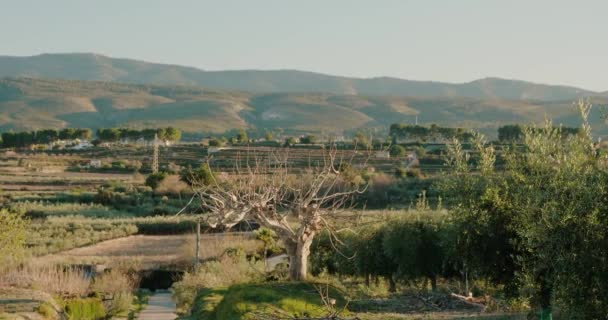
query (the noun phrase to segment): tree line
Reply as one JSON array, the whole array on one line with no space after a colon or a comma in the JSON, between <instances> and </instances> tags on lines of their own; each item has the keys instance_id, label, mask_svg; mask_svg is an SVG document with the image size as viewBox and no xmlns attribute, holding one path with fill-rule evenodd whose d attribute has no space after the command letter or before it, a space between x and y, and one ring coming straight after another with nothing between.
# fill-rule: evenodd
<instances>
[{"instance_id":1,"label":"tree line","mask_svg":"<svg viewBox=\"0 0 608 320\"><path fill-rule=\"evenodd\" d=\"M62 140L91 140L93 136L91 129L85 128L66 128L61 130L53 129L46 129L34 131L9 132L5 132L0 135L0 145L5 148L23 148L38 144L47 144L56 142ZM139 130L127 128L101 128L96 130L96 137L98 142L115 142L124 139L141 139L152 140L156 134L160 140L171 141L180 141L182 134L181 130L171 127L166 128L146 129Z\"/></svg>"},{"instance_id":2,"label":"tree line","mask_svg":"<svg viewBox=\"0 0 608 320\"><path fill-rule=\"evenodd\" d=\"M402 139L427 141L428 140L434 140L432 141L442 140L446 141L456 138L462 141L467 141L471 138L472 134L463 128L441 127L435 124L431 124L429 127L418 125L401 124L395 123L390 126L389 131L389 135L393 140L395 142Z\"/></svg>"},{"instance_id":3,"label":"tree line","mask_svg":"<svg viewBox=\"0 0 608 320\"><path fill-rule=\"evenodd\" d=\"M504 142L522 142L524 135L524 131L525 127L521 125L506 125L498 128L498 137L499 141ZM580 128L572 127L566 127L562 126L560 129L560 135L563 137L579 134L582 130ZM543 128L533 128L530 130L543 130Z\"/></svg>"},{"instance_id":4,"label":"tree line","mask_svg":"<svg viewBox=\"0 0 608 320\"><path fill-rule=\"evenodd\" d=\"M153 140L155 135L161 140L170 141L180 141L182 134L181 130L171 127L167 127L165 128L158 128L154 129L150 128L140 130L128 128L101 128L96 131L97 139L103 142L115 142L124 139L138 139L142 138L146 140Z\"/></svg>"},{"instance_id":5,"label":"tree line","mask_svg":"<svg viewBox=\"0 0 608 320\"><path fill-rule=\"evenodd\" d=\"M14 148L25 147L36 144L46 144L55 142L61 140L76 140L74 139L90 140L92 136L92 132L90 129L82 128L66 128L61 130L47 129L35 131L9 132L5 132L1 134L1 138L2 146L6 148Z\"/></svg>"}]
</instances>

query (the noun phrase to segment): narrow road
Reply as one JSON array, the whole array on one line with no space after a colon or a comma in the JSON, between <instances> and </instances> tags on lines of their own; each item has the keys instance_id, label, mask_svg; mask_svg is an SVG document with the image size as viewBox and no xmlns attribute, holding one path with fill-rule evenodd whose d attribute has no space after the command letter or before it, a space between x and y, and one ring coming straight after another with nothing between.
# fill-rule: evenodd
<instances>
[{"instance_id":1,"label":"narrow road","mask_svg":"<svg viewBox=\"0 0 608 320\"><path fill-rule=\"evenodd\" d=\"M177 318L176 311L176 307L174 303L171 298L171 292L164 292L160 291L150 296L148 304L144 310L139 314L138 319L143 320L173 320Z\"/></svg>"}]
</instances>

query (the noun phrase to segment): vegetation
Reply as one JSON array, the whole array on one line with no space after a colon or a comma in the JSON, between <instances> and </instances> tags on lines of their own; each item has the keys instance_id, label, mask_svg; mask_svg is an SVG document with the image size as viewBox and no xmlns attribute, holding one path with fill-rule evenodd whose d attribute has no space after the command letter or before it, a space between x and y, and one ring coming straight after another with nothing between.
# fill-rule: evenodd
<instances>
[{"instance_id":1,"label":"vegetation","mask_svg":"<svg viewBox=\"0 0 608 320\"><path fill-rule=\"evenodd\" d=\"M471 133L462 128L441 127L434 124L430 125L429 127L417 125L399 124L391 124L389 134L392 137L393 141L402 140L425 141L430 141L435 142L439 140L444 141L450 140L454 138L457 138L466 142L471 137Z\"/></svg>"},{"instance_id":2,"label":"vegetation","mask_svg":"<svg viewBox=\"0 0 608 320\"><path fill-rule=\"evenodd\" d=\"M27 147L34 144L46 144L55 142L59 140L74 140L78 139L85 140L90 140L92 135L90 129L83 129L67 128L62 130L48 129L35 131L13 132L4 132L1 136L2 147L7 148L16 148Z\"/></svg>"},{"instance_id":3,"label":"vegetation","mask_svg":"<svg viewBox=\"0 0 608 320\"><path fill-rule=\"evenodd\" d=\"M23 252L23 247L26 237L26 224L22 217L22 215L17 213L13 213L5 209L0 209L0 265L4 265L16 261Z\"/></svg>"},{"instance_id":4,"label":"vegetation","mask_svg":"<svg viewBox=\"0 0 608 320\"><path fill-rule=\"evenodd\" d=\"M552 305L558 305L569 318L600 318L608 313L608 299L599 292L606 292L606 265L598 262L607 258L608 252L605 246L607 225L604 188L606 172L606 158L597 148L592 139L590 126L587 122L590 106L583 102L578 103L584 121L580 134L564 137L560 128L554 128L549 122L542 128L523 129L523 138L526 152L506 151L506 172L494 172L495 150L490 146L484 146L482 138L478 136L475 144L481 158L477 165L480 175L470 174L466 155L458 143L449 149L450 162L455 169L453 179L446 181L444 189L458 205L454 209L455 222L461 230L457 242L466 266L475 267L496 282L501 283L523 295L529 295L533 304L541 307L541 319L550 319Z\"/></svg>"},{"instance_id":5,"label":"vegetation","mask_svg":"<svg viewBox=\"0 0 608 320\"><path fill-rule=\"evenodd\" d=\"M159 172L157 173L153 173L149 175L146 179L145 184L153 190L156 190L164 179L167 177L167 173L163 172Z\"/></svg>"},{"instance_id":6,"label":"vegetation","mask_svg":"<svg viewBox=\"0 0 608 320\"><path fill-rule=\"evenodd\" d=\"M273 319L286 317L291 318L301 318L331 316L318 291L321 288L325 289L325 284L316 285L307 283L294 282L290 283L244 284L231 286L227 288L221 288L201 290L194 301L193 314L197 319L205 320L234 319ZM345 300L338 290L329 287L328 296L337 301L335 306L337 310L345 307Z\"/></svg>"},{"instance_id":7,"label":"vegetation","mask_svg":"<svg viewBox=\"0 0 608 320\"><path fill-rule=\"evenodd\" d=\"M154 139L155 135L159 140L172 141L179 141L181 138L181 131L172 127L166 127L168 128L148 129L139 130L128 128L103 128L97 129L96 135L99 140L105 142L114 142L123 139L129 139L136 140L141 138L149 141Z\"/></svg>"}]
</instances>

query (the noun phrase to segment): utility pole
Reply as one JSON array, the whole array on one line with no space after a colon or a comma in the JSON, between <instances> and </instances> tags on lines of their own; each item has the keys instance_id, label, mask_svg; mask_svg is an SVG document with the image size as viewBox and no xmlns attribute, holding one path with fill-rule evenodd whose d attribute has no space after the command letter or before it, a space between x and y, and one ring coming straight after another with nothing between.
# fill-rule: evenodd
<instances>
[{"instance_id":1,"label":"utility pole","mask_svg":"<svg viewBox=\"0 0 608 320\"><path fill-rule=\"evenodd\" d=\"M153 148L153 156L152 169L152 173L158 173L159 169L159 148L158 137L156 133L154 137Z\"/></svg>"},{"instance_id":2,"label":"utility pole","mask_svg":"<svg viewBox=\"0 0 608 320\"><path fill-rule=\"evenodd\" d=\"M200 218L201 217L197 218L196 241L196 246L195 259L194 264L196 268L200 263L200 247L201 227L201 223Z\"/></svg>"}]
</instances>

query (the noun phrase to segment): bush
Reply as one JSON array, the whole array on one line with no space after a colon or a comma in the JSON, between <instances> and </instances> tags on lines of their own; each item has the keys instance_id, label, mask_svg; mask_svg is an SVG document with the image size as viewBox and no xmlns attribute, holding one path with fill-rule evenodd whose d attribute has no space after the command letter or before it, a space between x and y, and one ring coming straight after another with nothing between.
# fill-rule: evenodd
<instances>
[{"instance_id":1,"label":"bush","mask_svg":"<svg viewBox=\"0 0 608 320\"><path fill-rule=\"evenodd\" d=\"M85 299L74 299L67 301L65 309L68 319L73 320L93 320L104 319L106 316L106 312L104 306L102 302L99 298L87 298Z\"/></svg>"},{"instance_id":2,"label":"bush","mask_svg":"<svg viewBox=\"0 0 608 320\"><path fill-rule=\"evenodd\" d=\"M166 178L167 174L163 172L159 172L157 173L153 173L148 176L145 181L145 185L148 186L154 190L159 186L162 181Z\"/></svg>"},{"instance_id":3,"label":"bush","mask_svg":"<svg viewBox=\"0 0 608 320\"><path fill-rule=\"evenodd\" d=\"M123 293L132 292L138 284L135 275L119 269L113 269L95 277L91 286L92 291L102 295L111 295L115 296Z\"/></svg>"},{"instance_id":4,"label":"bush","mask_svg":"<svg viewBox=\"0 0 608 320\"><path fill-rule=\"evenodd\" d=\"M406 155L407 153L405 148L399 145L393 145L392 147L391 145L390 152L389 150L391 156L396 157L402 157Z\"/></svg>"},{"instance_id":5,"label":"bush","mask_svg":"<svg viewBox=\"0 0 608 320\"><path fill-rule=\"evenodd\" d=\"M385 254L397 264L397 274L401 279L410 280L414 280L425 277L430 280L433 290L436 290L437 277L442 274L444 263L446 261L447 243L443 238L443 226L441 220L436 221L432 218L428 218L424 220L404 220L391 223L387 230L383 240L383 247Z\"/></svg>"},{"instance_id":6,"label":"bush","mask_svg":"<svg viewBox=\"0 0 608 320\"><path fill-rule=\"evenodd\" d=\"M198 291L203 288L207 288L226 287L235 284L262 280L262 273L260 272L264 267L259 263L256 268L259 270L253 270L251 262L246 259L245 255L241 255L237 257L225 255L217 260L208 261L202 264L194 271L184 273L182 280L173 284L174 296L180 309L185 310L191 306Z\"/></svg>"},{"instance_id":7,"label":"bush","mask_svg":"<svg viewBox=\"0 0 608 320\"><path fill-rule=\"evenodd\" d=\"M127 316L130 310L133 303L134 297L131 292L118 292L120 293L114 294L112 298L107 304L108 315L112 317L118 317L123 316L121 317Z\"/></svg>"}]
</instances>

